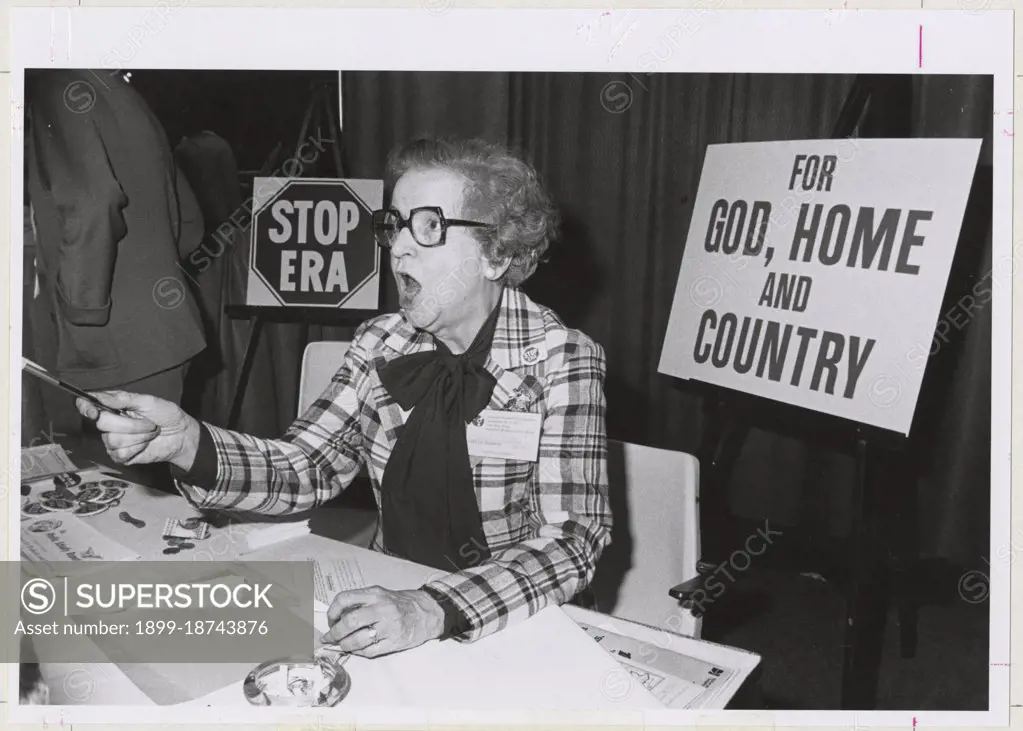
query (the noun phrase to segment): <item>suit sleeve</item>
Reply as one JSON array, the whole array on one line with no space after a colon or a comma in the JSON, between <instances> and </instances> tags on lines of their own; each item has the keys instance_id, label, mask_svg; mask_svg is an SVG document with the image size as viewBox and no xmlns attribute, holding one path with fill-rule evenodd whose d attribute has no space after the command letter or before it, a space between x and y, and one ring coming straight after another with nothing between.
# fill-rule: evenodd
<instances>
[{"instance_id":1,"label":"suit sleeve","mask_svg":"<svg viewBox=\"0 0 1023 731\"><path fill-rule=\"evenodd\" d=\"M128 233L123 213L128 200L113 170L92 110L77 113L68 108L87 106L89 99L77 99L74 104L64 104L72 85L65 89L42 85L31 102L33 134L36 155L47 180L60 218L61 242L57 274L58 302L65 318L74 325L104 326L110 318L111 292L118 244ZM86 93L84 84L78 95Z\"/></svg>"},{"instance_id":2,"label":"suit sleeve","mask_svg":"<svg viewBox=\"0 0 1023 731\"><path fill-rule=\"evenodd\" d=\"M453 639L471 642L531 616L547 606L563 604L589 585L602 550L610 542L611 514L608 498L607 455L604 391L605 362L602 348L587 338L570 338L553 369L545 389L547 405L540 437L538 462L530 485L529 505L535 527L531 538L495 554L483 564L431 580L423 588L445 609L446 625L454 624Z\"/></svg>"}]
</instances>

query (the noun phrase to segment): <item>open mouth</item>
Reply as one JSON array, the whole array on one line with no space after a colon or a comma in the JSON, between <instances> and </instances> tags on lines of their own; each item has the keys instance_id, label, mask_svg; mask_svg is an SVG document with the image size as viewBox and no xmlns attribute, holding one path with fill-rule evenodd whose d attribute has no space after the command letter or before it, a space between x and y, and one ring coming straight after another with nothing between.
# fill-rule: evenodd
<instances>
[{"instance_id":1,"label":"open mouth","mask_svg":"<svg viewBox=\"0 0 1023 731\"><path fill-rule=\"evenodd\" d=\"M418 280L406 273L399 273L396 278L399 285L399 292L403 300L409 301L413 300L420 291L422 287Z\"/></svg>"}]
</instances>

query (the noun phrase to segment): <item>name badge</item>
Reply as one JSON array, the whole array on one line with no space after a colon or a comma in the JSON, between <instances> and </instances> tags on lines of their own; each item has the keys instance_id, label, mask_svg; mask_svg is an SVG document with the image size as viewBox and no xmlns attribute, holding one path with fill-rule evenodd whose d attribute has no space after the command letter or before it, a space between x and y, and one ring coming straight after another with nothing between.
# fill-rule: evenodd
<instances>
[{"instance_id":1,"label":"name badge","mask_svg":"<svg viewBox=\"0 0 1023 731\"><path fill-rule=\"evenodd\" d=\"M538 455L538 449L541 427L541 415L536 413L519 412L485 409L473 421L466 425L467 446L470 455L478 457L489 457L536 462Z\"/></svg>"}]
</instances>

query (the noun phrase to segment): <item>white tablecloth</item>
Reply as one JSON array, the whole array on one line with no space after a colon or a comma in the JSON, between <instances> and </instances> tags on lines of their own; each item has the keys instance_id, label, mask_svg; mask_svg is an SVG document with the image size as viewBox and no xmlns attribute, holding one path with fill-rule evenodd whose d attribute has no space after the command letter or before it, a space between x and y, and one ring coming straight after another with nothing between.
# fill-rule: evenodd
<instances>
[{"instance_id":1,"label":"white tablecloth","mask_svg":"<svg viewBox=\"0 0 1023 731\"><path fill-rule=\"evenodd\" d=\"M352 678L352 690L343 703L346 709L390 709L464 711L520 710L553 711L662 709L661 705L647 690L636 683L623 695L622 684L628 681L618 663L592 640L558 607L547 608L525 621L470 644L451 641L433 641L409 651L375 659L352 657L345 666ZM198 665L136 665L130 669L134 684L118 666L88 667L94 689L85 702L91 704L117 699L119 704L180 704L182 710L250 708L241 693L241 683L249 667L240 664ZM318 536L304 536L243 556L249 560L345 559L356 563L367 584L397 589L418 587L435 570ZM86 680L76 666L51 666L44 672L56 691L54 702L75 703L76 685Z\"/></svg>"}]
</instances>

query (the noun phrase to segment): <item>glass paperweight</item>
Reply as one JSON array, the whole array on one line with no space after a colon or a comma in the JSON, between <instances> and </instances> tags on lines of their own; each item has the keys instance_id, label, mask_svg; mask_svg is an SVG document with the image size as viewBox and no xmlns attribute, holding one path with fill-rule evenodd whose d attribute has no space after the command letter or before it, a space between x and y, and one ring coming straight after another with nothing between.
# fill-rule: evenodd
<instances>
[{"instance_id":1,"label":"glass paperweight","mask_svg":"<svg viewBox=\"0 0 1023 731\"><path fill-rule=\"evenodd\" d=\"M335 656L325 653L318 653L313 660L303 659L281 659L265 662L250 671L244 682L243 690L248 703L261 706L326 707L334 706L346 697L351 687L351 678Z\"/></svg>"}]
</instances>

